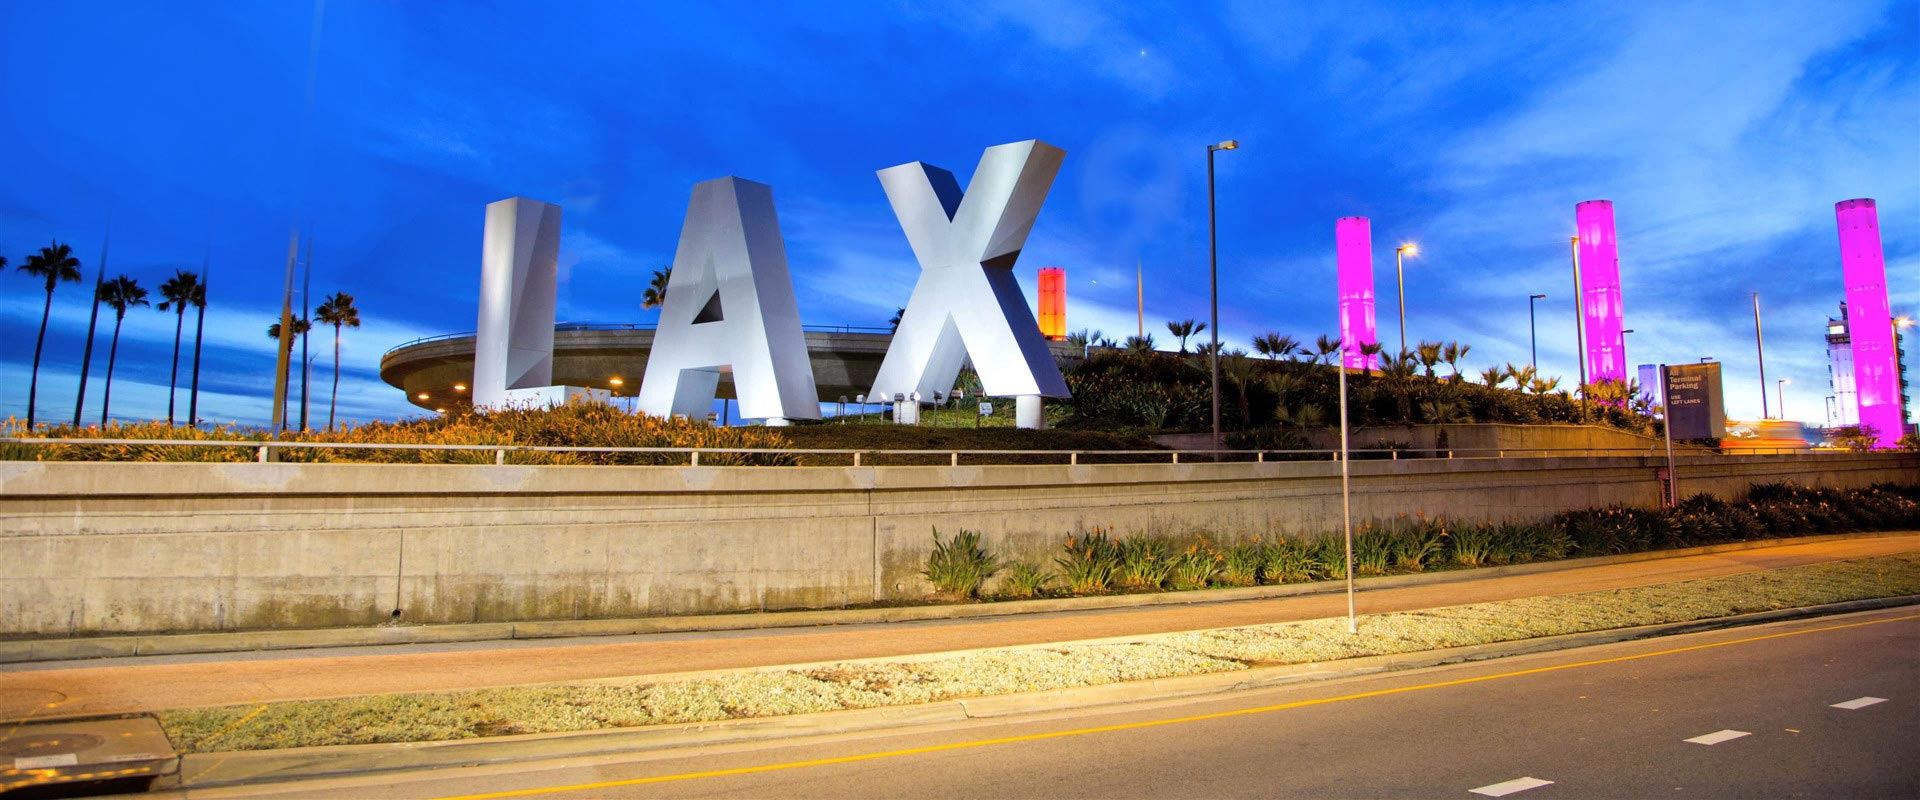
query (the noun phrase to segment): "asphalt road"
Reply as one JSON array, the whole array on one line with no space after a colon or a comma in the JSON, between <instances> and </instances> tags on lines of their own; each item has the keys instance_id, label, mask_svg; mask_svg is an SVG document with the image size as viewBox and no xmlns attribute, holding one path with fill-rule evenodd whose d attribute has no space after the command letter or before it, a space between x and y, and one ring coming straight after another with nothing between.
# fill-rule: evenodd
<instances>
[{"instance_id":1,"label":"asphalt road","mask_svg":"<svg viewBox=\"0 0 1920 800\"><path fill-rule=\"evenodd\" d=\"M1920 611L1907 607L1316 684L1081 712L742 745L191 793L188 797L284 796L392 798L501 797L995 798L1164 797L1481 797L1556 798L1725 797L1920 798Z\"/></svg>"},{"instance_id":2,"label":"asphalt road","mask_svg":"<svg viewBox=\"0 0 1920 800\"><path fill-rule=\"evenodd\" d=\"M1326 593L1281 598L925 622L648 635L125 658L0 666L0 721L37 714L84 715L397 692L428 691L794 664L1137 635L1341 616L1346 610L1344 597L1331 585ZM1363 588L1357 599L1361 615L1680 581L1904 552L1920 548L1920 537L1907 534L1781 546L1608 565L1563 564L1564 569L1496 578L1463 572L1458 581L1391 588Z\"/></svg>"}]
</instances>

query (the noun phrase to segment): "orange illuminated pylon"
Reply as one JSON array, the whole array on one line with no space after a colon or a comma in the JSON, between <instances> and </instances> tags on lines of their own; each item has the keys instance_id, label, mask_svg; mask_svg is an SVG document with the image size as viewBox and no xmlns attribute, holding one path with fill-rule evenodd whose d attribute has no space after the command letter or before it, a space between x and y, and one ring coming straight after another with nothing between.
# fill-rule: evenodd
<instances>
[{"instance_id":1,"label":"orange illuminated pylon","mask_svg":"<svg viewBox=\"0 0 1920 800\"><path fill-rule=\"evenodd\" d=\"M1058 341L1066 339L1066 293L1064 267L1047 267L1039 270L1038 281L1039 301L1038 325L1044 337Z\"/></svg>"}]
</instances>

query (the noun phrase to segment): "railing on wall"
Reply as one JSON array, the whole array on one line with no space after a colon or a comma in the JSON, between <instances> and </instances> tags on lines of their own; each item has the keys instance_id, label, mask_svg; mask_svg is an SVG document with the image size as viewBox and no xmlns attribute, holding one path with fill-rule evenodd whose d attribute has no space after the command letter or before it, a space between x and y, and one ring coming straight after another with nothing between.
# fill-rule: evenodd
<instances>
[{"instance_id":1,"label":"railing on wall","mask_svg":"<svg viewBox=\"0 0 1920 800\"><path fill-rule=\"evenodd\" d=\"M0 437L0 444L39 447L74 446L130 446L232 448L252 450L261 464L273 460L276 450L396 450L494 453L494 464L505 465L509 453L663 454L683 456L689 466L742 466L712 463L712 456L741 455L850 458L852 466L874 466L873 459L896 456L945 457L949 466L1003 464L1010 458L1030 460L1038 456L1056 460L1063 465L1106 463L1179 463L1339 461L1339 449L1089 450L918 450L636 447L575 447L484 444L423 444L292 442L249 440L179 440ZM1519 447L1511 448L1377 448L1348 450L1352 460L1422 460L1468 458L1521 458L1647 456L1665 456L1664 450L1645 448L1563 448ZM1742 449L1736 453L1708 454L1731 458L1758 455L1857 455L1847 451L1798 448Z\"/></svg>"}]
</instances>

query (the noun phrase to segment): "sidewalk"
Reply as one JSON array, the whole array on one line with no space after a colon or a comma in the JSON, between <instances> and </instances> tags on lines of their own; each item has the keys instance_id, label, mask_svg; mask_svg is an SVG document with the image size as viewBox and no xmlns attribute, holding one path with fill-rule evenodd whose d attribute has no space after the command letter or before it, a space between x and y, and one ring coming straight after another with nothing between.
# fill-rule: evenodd
<instances>
[{"instance_id":1,"label":"sidewalk","mask_svg":"<svg viewBox=\"0 0 1920 800\"><path fill-rule=\"evenodd\" d=\"M0 717L81 715L401 692L441 690L791 664L1138 635L1340 616L1345 613L1345 599L1331 583L1326 594L1186 605L1067 612L960 620L833 627L629 636L610 643L606 638L496 642L112 660L96 667L74 662L0 671ZM1553 571L1368 590L1363 580L1357 607L1365 614L1656 584L1920 550L1920 534L1907 533L1595 566L1573 559Z\"/></svg>"}]
</instances>

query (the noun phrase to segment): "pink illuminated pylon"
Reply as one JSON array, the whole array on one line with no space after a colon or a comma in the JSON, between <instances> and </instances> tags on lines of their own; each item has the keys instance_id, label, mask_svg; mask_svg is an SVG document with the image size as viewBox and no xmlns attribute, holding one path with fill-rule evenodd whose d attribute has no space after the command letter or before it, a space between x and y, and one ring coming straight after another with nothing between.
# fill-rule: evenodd
<instances>
[{"instance_id":1,"label":"pink illuminated pylon","mask_svg":"<svg viewBox=\"0 0 1920 800\"><path fill-rule=\"evenodd\" d=\"M1344 368L1372 370L1375 358L1361 353L1360 345L1377 343L1375 319L1375 295L1370 230L1370 221L1364 217L1344 217L1337 220L1336 228L1339 334L1345 345Z\"/></svg>"},{"instance_id":2,"label":"pink illuminated pylon","mask_svg":"<svg viewBox=\"0 0 1920 800\"><path fill-rule=\"evenodd\" d=\"M1903 432L1901 398L1882 246L1874 199L1854 199L1836 203L1836 210L1847 317L1860 424L1873 427L1880 448L1893 448Z\"/></svg>"},{"instance_id":3,"label":"pink illuminated pylon","mask_svg":"<svg viewBox=\"0 0 1920 800\"><path fill-rule=\"evenodd\" d=\"M1613 207L1610 200L1592 200L1576 204L1582 312L1586 328L1586 368L1588 381L1623 380L1627 377L1627 359L1625 350L1622 297Z\"/></svg>"}]
</instances>

